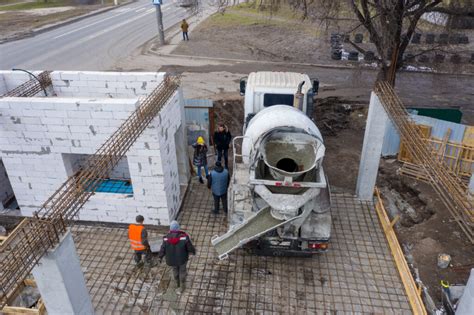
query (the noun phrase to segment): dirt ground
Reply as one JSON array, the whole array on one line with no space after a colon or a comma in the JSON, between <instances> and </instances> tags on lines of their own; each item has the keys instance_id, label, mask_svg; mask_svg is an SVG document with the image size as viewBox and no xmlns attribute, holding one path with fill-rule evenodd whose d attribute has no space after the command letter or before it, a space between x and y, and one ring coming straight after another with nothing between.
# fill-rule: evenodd
<instances>
[{"instance_id":1,"label":"dirt ground","mask_svg":"<svg viewBox=\"0 0 474 315\"><path fill-rule=\"evenodd\" d=\"M13 38L18 38L31 36L33 30L48 24L52 24L77 16L82 15L101 8L106 7L103 5L84 5L80 6L76 6L58 7L38 9L11 11L0 11L0 42Z\"/></svg>"},{"instance_id":2,"label":"dirt ground","mask_svg":"<svg viewBox=\"0 0 474 315\"><path fill-rule=\"evenodd\" d=\"M184 45L180 45L173 53L178 54L222 58L229 58L265 61L280 61L300 63L309 63L347 65L355 65L368 68L375 66L370 62L354 62L346 60L331 60L330 48L330 34L356 30L348 33L353 41L356 32L364 34L364 41L359 46L366 50L376 51L375 47L368 39L368 34L364 33L357 19L351 17L329 25L317 23L303 22L290 13L272 16L246 8L230 8L224 15L216 14L192 30L192 39ZM424 44L424 36L421 44L411 44L406 52L417 56L422 50L436 49L427 54L431 61L425 62L413 61L406 64L413 69L421 67L454 73L469 72L474 72L474 64L468 62L474 49L474 31L462 31L472 39L468 45L445 45L435 48L429 45ZM418 32L439 34L447 32L434 26L426 27L427 23L421 23ZM451 54L461 54L462 64L454 64L449 61ZM443 63L432 63L435 54L443 54L447 57ZM356 51L352 45L346 42L343 47L345 52ZM209 47L218 47L218 49L209 49ZM428 31L423 32L423 28Z\"/></svg>"}]
</instances>

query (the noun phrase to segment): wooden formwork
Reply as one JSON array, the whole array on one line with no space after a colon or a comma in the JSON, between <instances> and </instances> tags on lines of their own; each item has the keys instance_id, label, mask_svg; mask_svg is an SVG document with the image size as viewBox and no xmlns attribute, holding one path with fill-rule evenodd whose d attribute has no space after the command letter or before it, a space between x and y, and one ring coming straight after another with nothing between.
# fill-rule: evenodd
<instances>
[{"instance_id":1,"label":"wooden formwork","mask_svg":"<svg viewBox=\"0 0 474 315\"><path fill-rule=\"evenodd\" d=\"M42 298L40 298L37 303L36 308L31 308L21 307L17 306L5 305L2 310L1 309L2 314L23 314L38 315L42 315L46 314L46 309ZM14 300L26 286L36 287L36 283L34 279L25 279L22 285L18 287L10 300Z\"/></svg>"},{"instance_id":2,"label":"wooden formwork","mask_svg":"<svg viewBox=\"0 0 474 315\"><path fill-rule=\"evenodd\" d=\"M431 145L427 145L420 127L414 124L405 107L389 83L385 82L377 82L375 92L379 98L387 114L400 134L401 139L405 142L407 149L414 158L414 162L426 173L430 180L430 184L437 193L443 203L451 214L454 220L465 234L469 241L474 244L474 210L472 202L468 198L465 186L460 176L457 176L444 160L438 156L436 152ZM443 139L443 143L447 143L448 136Z\"/></svg>"},{"instance_id":3,"label":"wooden formwork","mask_svg":"<svg viewBox=\"0 0 474 315\"><path fill-rule=\"evenodd\" d=\"M375 208L384 232L401 279L414 315L426 315L427 312L421 296L422 291L421 287L417 285L412 275L409 267L404 255L393 227L398 220L399 216L395 217L391 222L386 212L380 192L376 186L375 191L376 199Z\"/></svg>"},{"instance_id":4,"label":"wooden formwork","mask_svg":"<svg viewBox=\"0 0 474 315\"><path fill-rule=\"evenodd\" d=\"M443 161L450 171L462 179L465 187L467 190L467 185L471 176L474 172L474 126L467 126L462 143L453 142L448 140L451 133L451 129L448 129L443 139L431 137L431 126L417 125L423 131L423 141L430 147L438 160ZM405 141L401 141L398 160L404 163L403 167L400 170L400 174L408 176L427 182L430 180L424 168L420 167L419 163L411 156L406 147Z\"/></svg>"}]
</instances>

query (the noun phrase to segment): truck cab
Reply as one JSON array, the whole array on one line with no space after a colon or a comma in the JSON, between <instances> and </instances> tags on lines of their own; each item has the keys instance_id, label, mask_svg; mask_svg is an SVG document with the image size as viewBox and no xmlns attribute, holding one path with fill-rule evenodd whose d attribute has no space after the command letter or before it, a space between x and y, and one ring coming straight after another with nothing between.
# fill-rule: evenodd
<instances>
[{"instance_id":1,"label":"truck cab","mask_svg":"<svg viewBox=\"0 0 474 315\"><path fill-rule=\"evenodd\" d=\"M255 114L264 109L276 105L285 105L297 107L308 116L311 117L313 110L313 96L318 93L319 83L317 80L311 80L307 74L288 72L253 72L246 78L242 78L240 82L240 92L244 99L244 116L246 120L246 125Z\"/></svg>"}]
</instances>

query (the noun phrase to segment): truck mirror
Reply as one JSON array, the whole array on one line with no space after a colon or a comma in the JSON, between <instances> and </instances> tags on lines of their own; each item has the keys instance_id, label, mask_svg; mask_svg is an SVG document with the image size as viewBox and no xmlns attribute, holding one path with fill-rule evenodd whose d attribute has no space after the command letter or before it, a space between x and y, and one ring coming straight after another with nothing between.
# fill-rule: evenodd
<instances>
[{"instance_id":1,"label":"truck mirror","mask_svg":"<svg viewBox=\"0 0 474 315\"><path fill-rule=\"evenodd\" d=\"M240 81L240 94L241 96L245 95L246 85L246 78L242 78Z\"/></svg>"},{"instance_id":2,"label":"truck mirror","mask_svg":"<svg viewBox=\"0 0 474 315\"><path fill-rule=\"evenodd\" d=\"M319 80L317 79L313 79L313 90L315 95L319 94L318 93L319 87Z\"/></svg>"}]
</instances>

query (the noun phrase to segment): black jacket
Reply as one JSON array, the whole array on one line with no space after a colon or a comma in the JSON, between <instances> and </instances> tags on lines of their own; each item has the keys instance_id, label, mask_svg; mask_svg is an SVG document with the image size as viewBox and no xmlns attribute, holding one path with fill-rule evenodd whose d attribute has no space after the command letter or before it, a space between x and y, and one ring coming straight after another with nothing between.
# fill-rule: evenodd
<instances>
[{"instance_id":1,"label":"black jacket","mask_svg":"<svg viewBox=\"0 0 474 315\"><path fill-rule=\"evenodd\" d=\"M214 134L214 144L218 150L221 150L228 149L231 142L231 134L228 130L226 133L226 131L220 132L216 131Z\"/></svg>"},{"instance_id":2,"label":"black jacket","mask_svg":"<svg viewBox=\"0 0 474 315\"><path fill-rule=\"evenodd\" d=\"M188 261L189 254L195 254L196 252L194 247L189 236L185 232L181 231L170 231L164 238L161 248L158 255L161 259L166 255L166 261L167 265L172 266L180 266L184 264Z\"/></svg>"}]
</instances>

